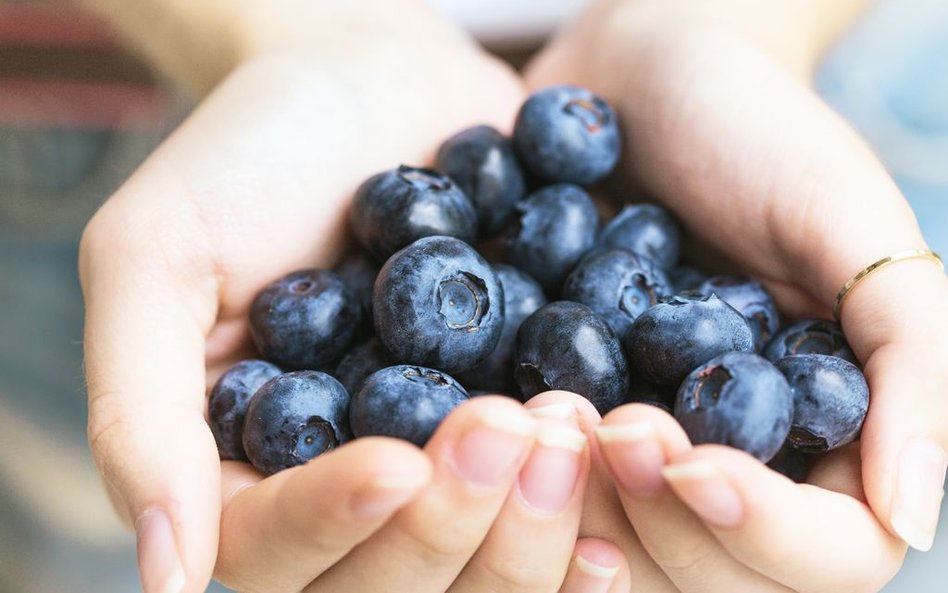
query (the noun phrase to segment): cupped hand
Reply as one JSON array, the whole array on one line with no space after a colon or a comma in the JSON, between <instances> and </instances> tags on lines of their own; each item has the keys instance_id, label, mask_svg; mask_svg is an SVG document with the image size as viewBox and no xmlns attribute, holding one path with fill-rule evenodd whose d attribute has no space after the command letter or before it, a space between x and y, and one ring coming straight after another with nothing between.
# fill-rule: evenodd
<instances>
[{"instance_id":1,"label":"cupped hand","mask_svg":"<svg viewBox=\"0 0 948 593\"><path fill-rule=\"evenodd\" d=\"M391 10L372 12L376 20L330 36L346 41L336 49L321 37L312 52L289 47L263 53L238 67L112 197L88 225L81 245L80 268L87 310L85 348L89 398L89 436L93 454L119 512L137 528L142 579L147 592L202 591L212 573L240 591L486 590L553 591L584 579L571 555L613 558L618 553L602 541L576 541L589 451L576 429L535 421L518 404L486 398L469 403L446 421L425 451L384 439L357 441L310 463L264 479L245 464L220 461L204 416L206 389L227 366L251 354L246 320L251 299L269 282L299 267L331 266L346 247L346 205L357 185L371 174L403 163L426 163L442 139L467 126L485 123L507 129L524 94L516 76L423 8L407 20ZM553 493L541 474L558 469L569 483Z\"/></svg>"},{"instance_id":2,"label":"cupped hand","mask_svg":"<svg viewBox=\"0 0 948 593\"><path fill-rule=\"evenodd\" d=\"M788 316L830 316L834 295L851 275L886 255L925 246L910 208L871 151L799 78L747 37L708 18L662 20L643 2L598 2L585 18L550 45L527 72L531 88L567 83L584 85L601 94L617 108L625 137L625 153L616 185L626 191L645 195L671 208L693 239L692 253L762 278ZM948 428L948 280L930 261L908 260L876 273L856 286L842 307L842 325L870 383L871 403L858 451L851 448L832 454L806 485L795 485L734 450L692 446L666 415L636 405L618 410L606 417L600 445L629 519L645 549L680 591L877 591L900 568L906 542L922 550L931 545L943 489Z\"/></svg>"}]
</instances>

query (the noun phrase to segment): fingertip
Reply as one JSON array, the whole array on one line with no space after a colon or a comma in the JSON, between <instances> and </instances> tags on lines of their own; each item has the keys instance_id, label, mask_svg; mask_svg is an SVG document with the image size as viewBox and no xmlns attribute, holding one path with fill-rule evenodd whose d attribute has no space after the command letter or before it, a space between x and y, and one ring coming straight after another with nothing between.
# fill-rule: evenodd
<instances>
[{"instance_id":1,"label":"fingertip","mask_svg":"<svg viewBox=\"0 0 948 593\"><path fill-rule=\"evenodd\" d=\"M574 551L572 563L559 593L579 593L596 592L609 593L630 590L630 573L627 560L621 549L611 542L597 538L584 538L577 541Z\"/></svg>"}]
</instances>

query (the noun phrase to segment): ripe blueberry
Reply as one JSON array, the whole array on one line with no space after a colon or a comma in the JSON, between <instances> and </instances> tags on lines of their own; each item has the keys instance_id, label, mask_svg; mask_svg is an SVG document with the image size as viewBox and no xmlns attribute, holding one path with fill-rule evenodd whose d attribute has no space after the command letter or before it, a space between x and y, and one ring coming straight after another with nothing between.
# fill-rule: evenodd
<instances>
[{"instance_id":1,"label":"ripe blueberry","mask_svg":"<svg viewBox=\"0 0 948 593\"><path fill-rule=\"evenodd\" d=\"M753 335L747 320L737 311L715 296L692 295L684 293L664 300L637 317L625 336L624 342L634 376L656 384L676 386L694 369L716 356L733 351L753 351Z\"/></svg>"},{"instance_id":2,"label":"ripe blueberry","mask_svg":"<svg viewBox=\"0 0 948 593\"><path fill-rule=\"evenodd\" d=\"M395 360L456 373L472 368L487 358L499 341L504 324L504 298L502 286L490 266L473 248L459 240L447 237L427 237L417 241L392 256L380 271L374 289L374 307L376 332L382 343Z\"/></svg>"},{"instance_id":3,"label":"ripe blueberry","mask_svg":"<svg viewBox=\"0 0 948 593\"><path fill-rule=\"evenodd\" d=\"M367 378L361 389L353 398L349 411L351 426L356 437L373 436L386 436L404 439L420 446L424 446L444 418L456 407L468 399L468 393L453 378L439 371L428 368L408 365L399 365L379 370Z\"/></svg>"},{"instance_id":4,"label":"ripe blueberry","mask_svg":"<svg viewBox=\"0 0 948 593\"><path fill-rule=\"evenodd\" d=\"M741 449L766 463L777 454L787 437L793 412L793 396L785 377L766 359L750 352L730 352L710 360L690 373L679 387L675 405L675 416L693 444L716 443Z\"/></svg>"},{"instance_id":5,"label":"ripe blueberry","mask_svg":"<svg viewBox=\"0 0 948 593\"><path fill-rule=\"evenodd\" d=\"M847 343L841 327L838 323L832 321L819 319L805 319L786 327L773 336L764 349L763 353L765 357L774 362L786 356L797 354L823 354L836 356L857 365L859 364L857 359Z\"/></svg>"},{"instance_id":6,"label":"ripe blueberry","mask_svg":"<svg viewBox=\"0 0 948 593\"><path fill-rule=\"evenodd\" d=\"M243 442L248 458L257 469L266 475L301 464L344 443L352 438L348 419L349 395L339 382L327 374L316 371L297 371L276 376L260 387L251 400L245 420Z\"/></svg>"},{"instance_id":7,"label":"ripe blueberry","mask_svg":"<svg viewBox=\"0 0 948 593\"><path fill-rule=\"evenodd\" d=\"M563 182L587 185L602 179L613 169L619 158L621 143L615 112L606 102L586 89L569 86L558 86L541 90L531 95L521 108L516 118L513 139L519 157L536 176L547 182Z\"/></svg>"},{"instance_id":8,"label":"ripe blueberry","mask_svg":"<svg viewBox=\"0 0 948 593\"><path fill-rule=\"evenodd\" d=\"M857 438L868 410L869 400L868 386L861 371L852 363L834 356L818 354L800 354L787 356L776 361L775 365L786 377L792 390L795 404L789 440L796 448L809 452L824 452L852 442Z\"/></svg>"},{"instance_id":9,"label":"ripe blueberry","mask_svg":"<svg viewBox=\"0 0 948 593\"><path fill-rule=\"evenodd\" d=\"M586 192L576 185L560 184L546 187L530 195L516 206L518 216L506 242L508 257L511 263L528 273L540 283L548 295L558 295L563 282L574 266L594 244L600 218L594 205Z\"/></svg>"},{"instance_id":10,"label":"ripe blueberry","mask_svg":"<svg viewBox=\"0 0 948 593\"><path fill-rule=\"evenodd\" d=\"M678 262L680 236L678 225L666 209L656 205L645 203L626 206L611 220L606 224L599 237L598 246L608 248L624 248L648 257L665 270L671 270Z\"/></svg>"},{"instance_id":11,"label":"ripe blueberry","mask_svg":"<svg viewBox=\"0 0 948 593\"><path fill-rule=\"evenodd\" d=\"M247 457L242 444L243 425L249 401L259 388L270 379L282 373L281 369L271 363L260 360L244 360L229 368L218 380L210 392L208 403L208 422L217 444L221 460L231 460L246 461Z\"/></svg>"},{"instance_id":12,"label":"ripe blueberry","mask_svg":"<svg viewBox=\"0 0 948 593\"><path fill-rule=\"evenodd\" d=\"M574 392L589 399L602 414L625 402L628 396L629 378L627 363L618 339L606 323L586 305L567 301L557 301L543 306L523 322L518 333L515 362L515 375L524 402L540 392L558 389Z\"/></svg>"},{"instance_id":13,"label":"ripe blueberry","mask_svg":"<svg viewBox=\"0 0 948 593\"><path fill-rule=\"evenodd\" d=\"M623 336L638 315L657 303L659 299L670 294L669 282L664 272L649 258L622 248L614 248L590 254L583 258L566 279L563 290L563 299L585 304L606 321L617 336Z\"/></svg>"},{"instance_id":14,"label":"ripe blueberry","mask_svg":"<svg viewBox=\"0 0 948 593\"><path fill-rule=\"evenodd\" d=\"M525 190L525 181L510 141L495 129L488 126L481 125L460 132L443 143L438 150L436 168L454 180L471 201L478 216L480 234L484 236L493 235L506 225L513 211L515 203L523 197Z\"/></svg>"},{"instance_id":15,"label":"ripe blueberry","mask_svg":"<svg viewBox=\"0 0 948 593\"><path fill-rule=\"evenodd\" d=\"M402 166L396 169L380 173L366 180L356 192L350 214L351 225L358 241L381 262L400 249L423 237L442 235L455 237L470 243L476 238L477 215L468 197L450 178L434 170Z\"/></svg>"},{"instance_id":16,"label":"ripe blueberry","mask_svg":"<svg viewBox=\"0 0 948 593\"><path fill-rule=\"evenodd\" d=\"M326 270L312 269L292 273L271 283L253 301L250 313L250 330L254 343L264 357L285 369L321 369L336 363L349 346L359 329L361 318L359 306L349 289L337 275Z\"/></svg>"}]
</instances>

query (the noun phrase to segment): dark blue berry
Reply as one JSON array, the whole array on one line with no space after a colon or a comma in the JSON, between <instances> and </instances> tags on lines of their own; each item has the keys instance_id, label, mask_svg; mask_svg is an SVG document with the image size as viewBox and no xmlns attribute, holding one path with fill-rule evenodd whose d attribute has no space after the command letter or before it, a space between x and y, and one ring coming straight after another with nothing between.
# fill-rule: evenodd
<instances>
[{"instance_id":1,"label":"dark blue berry","mask_svg":"<svg viewBox=\"0 0 948 593\"><path fill-rule=\"evenodd\" d=\"M606 321L617 336L623 336L632 324L635 318L657 303L659 299L670 294L669 282L664 272L649 258L621 248L614 248L585 256L567 278L563 290L563 299L585 304Z\"/></svg>"},{"instance_id":2,"label":"dark blue berry","mask_svg":"<svg viewBox=\"0 0 948 593\"><path fill-rule=\"evenodd\" d=\"M618 160L621 147L620 135L615 112L606 102L586 89L568 86L558 86L541 90L531 95L521 108L516 118L513 139L519 157L536 176L547 182L564 182L586 185L596 182L611 172Z\"/></svg>"},{"instance_id":3,"label":"dark blue berry","mask_svg":"<svg viewBox=\"0 0 948 593\"><path fill-rule=\"evenodd\" d=\"M503 328L499 342L487 359L477 366L458 375L458 380L468 388L496 393L515 393L517 388L513 373L514 357L517 333L523 321L547 302L542 289L537 282L515 267L503 264L493 266L504 292L505 310Z\"/></svg>"},{"instance_id":4,"label":"dark blue berry","mask_svg":"<svg viewBox=\"0 0 948 593\"><path fill-rule=\"evenodd\" d=\"M515 203L523 197L525 190L525 181L510 141L498 131L488 126L481 125L460 132L443 143L438 151L436 168L454 180L471 201L478 216L480 235L485 236L493 235L503 228L511 217Z\"/></svg>"},{"instance_id":5,"label":"dark blue berry","mask_svg":"<svg viewBox=\"0 0 948 593\"><path fill-rule=\"evenodd\" d=\"M737 275L718 275L707 279L697 290L704 294L714 294L726 302L747 318L754 334L755 350L759 352L777 331L780 325L779 314L774 300L762 283L750 277Z\"/></svg>"},{"instance_id":6,"label":"dark blue berry","mask_svg":"<svg viewBox=\"0 0 948 593\"><path fill-rule=\"evenodd\" d=\"M670 270L678 263L680 234L677 224L667 210L654 204L637 204L626 206L611 220L605 226L599 236L598 245L607 248L624 248L649 257L665 270Z\"/></svg>"},{"instance_id":7,"label":"dark blue berry","mask_svg":"<svg viewBox=\"0 0 948 593\"><path fill-rule=\"evenodd\" d=\"M868 409L869 401L869 390L862 372L852 363L834 356L818 354L801 354L783 357L774 364L786 377L793 393L795 405L789 440L796 448L809 452L824 452L854 441L858 436Z\"/></svg>"},{"instance_id":8,"label":"dark blue berry","mask_svg":"<svg viewBox=\"0 0 948 593\"><path fill-rule=\"evenodd\" d=\"M263 475L270 475L284 469L303 464L316 456L334 449L352 438L349 427L348 412L350 396L339 382L327 374L316 371L297 371L276 376L260 387L251 400L244 426L243 443L249 460Z\"/></svg>"},{"instance_id":9,"label":"dark blue berry","mask_svg":"<svg viewBox=\"0 0 948 593\"><path fill-rule=\"evenodd\" d=\"M669 298L649 309L636 318L626 334L624 342L634 376L656 384L674 386L679 384L691 371L716 356L733 351L753 351L753 335L747 320L737 311L715 296L681 294Z\"/></svg>"},{"instance_id":10,"label":"dark blue berry","mask_svg":"<svg viewBox=\"0 0 948 593\"><path fill-rule=\"evenodd\" d=\"M364 383L362 388L353 398L350 409L350 420L353 431L357 437L374 436L386 436L404 439L420 446L424 446L444 418L456 407L468 399L468 393L453 378L439 371L419 366L400 365L382 369L372 374Z\"/></svg>"},{"instance_id":11,"label":"dark blue berry","mask_svg":"<svg viewBox=\"0 0 948 593\"><path fill-rule=\"evenodd\" d=\"M350 394L354 394L358 392L367 377L378 370L391 366L397 363L386 350L377 337L374 337L352 348L342 359L336 369L334 375L343 385Z\"/></svg>"},{"instance_id":12,"label":"dark blue berry","mask_svg":"<svg viewBox=\"0 0 948 593\"><path fill-rule=\"evenodd\" d=\"M497 276L490 266L473 248L459 240L447 237L428 237L417 241L392 256L381 269L374 288L375 331L388 352L398 361L441 369L450 373L465 371L482 362L493 351L501 336L504 320L504 301L503 290Z\"/></svg>"},{"instance_id":13,"label":"dark blue berry","mask_svg":"<svg viewBox=\"0 0 948 593\"><path fill-rule=\"evenodd\" d=\"M515 361L515 376L520 388L523 402L539 393L555 389L570 391L588 398L602 415L625 402L628 396L629 378L627 363L618 339L606 323L587 306L569 301L557 301L543 306L523 322L518 333Z\"/></svg>"},{"instance_id":14,"label":"dark blue berry","mask_svg":"<svg viewBox=\"0 0 948 593\"><path fill-rule=\"evenodd\" d=\"M765 357L772 361L776 361L783 357L795 354L823 354L836 356L857 365L858 361L847 342L840 325L833 321L818 319L804 319L784 328L771 338L765 347L763 353Z\"/></svg>"},{"instance_id":15,"label":"dark blue berry","mask_svg":"<svg viewBox=\"0 0 948 593\"><path fill-rule=\"evenodd\" d=\"M221 460L247 461L247 457L242 444L242 436L244 420L250 399L262 385L272 378L282 373L281 369L271 363L260 360L244 360L229 368L218 380L210 392L208 403L208 422L215 439Z\"/></svg>"},{"instance_id":16,"label":"dark blue berry","mask_svg":"<svg viewBox=\"0 0 948 593\"><path fill-rule=\"evenodd\" d=\"M675 416L693 444L716 443L741 449L766 463L776 455L787 438L793 412L793 397L785 377L766 359L750 352L730 352L710 360L690 373L680 386L675 405Z\"/></svg>"},{"instance_id":17,"label":"dark blue berry","mask_svg":"<svg viewBox=\"0 0 948 593\"><path fill-rule=\"evenodd\" d=\"M434 170L402 166L396 169L377 174L363 183L355 194L350 215L353 230L361 245L381 261L418 239L430 236L452 236L467 242L474 242L477 229L477 215L468 197L450 178Z\"/></svg>"},{"instance_id":18,"label":"dark blue berry","mask_svg":"<svg viewBox=\"0 0 948 593\"><path fill-rule=\"evenodd\" d=\"M285 369L323 369L335 363L350 345L359 330L361 315L359 305L346 285L336 274L325 270L312 269L292 273L268 285L253 301L250 313L250 330L255 345L264 357Z\"/></svg>"},{"instance_id":19,"label":"dark blue berry","mask_svg":"<svg viewBox=\"0 0 948 593\"><path fill-rule=\"evenodd\" d=\"M507 251L510 262L535 278L549 295L558 295L563 282L575 265L594 244L600 218L588 194L576 185L560 184L541 189L517 204L517 214L516 223L507 238Z\"/></svg>"}]
</instances>

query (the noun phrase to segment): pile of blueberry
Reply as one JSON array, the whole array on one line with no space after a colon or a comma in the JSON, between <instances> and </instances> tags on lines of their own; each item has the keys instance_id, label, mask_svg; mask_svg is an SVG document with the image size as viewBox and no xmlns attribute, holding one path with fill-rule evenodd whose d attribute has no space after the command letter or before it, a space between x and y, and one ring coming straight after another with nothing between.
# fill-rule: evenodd
<instances>
[{"instance_id":1,"label":"pile of blueberry","mask_svg":"<svg viewBox=\"0 0 948 593\"><path fill-rule=\"evenodd\" d=\"M403 166L371 176L356 192L351 209L351 228L363 251L354 252L333 271L313 269L294 272L272 283L257 296L249 313L252 338L264 360L246 360L229 369L214 387L209 400L209 421L223 459L248 460L265 475L300 464L357 437L385 434L423 445L450 411L470 397L486 393L505 394L524 400L552 388L571 391L587 397L601 413L631 401L651 403L672 412L695 443L720 443L740 448L799 480L806 471L804 453L821 453L855 440L868 407L868 387L837 323L806 319L780 329L780 314L760 282L743 276L708 276L692 266L679 265L679 229L670 214L654 204L628 205L601 228L599 211L584 187L599 181L614 168L620 155L620 136L613 108L584 88L553 87L531 95L519 112L511 140L486 125L463 131L440 146L435 170ZM479 251L498 251L490 264Z\"/></svg>"}]
</instances>

